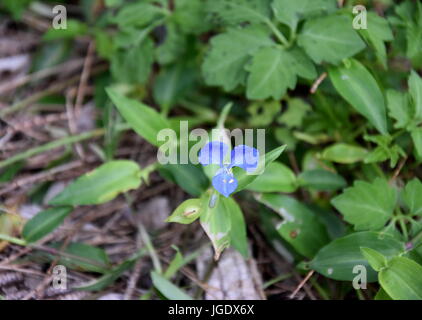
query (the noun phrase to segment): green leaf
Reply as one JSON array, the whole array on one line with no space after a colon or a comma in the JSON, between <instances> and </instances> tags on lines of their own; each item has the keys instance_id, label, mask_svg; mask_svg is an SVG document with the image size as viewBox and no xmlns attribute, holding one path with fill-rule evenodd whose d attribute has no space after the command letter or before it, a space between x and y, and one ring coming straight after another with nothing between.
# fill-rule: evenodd
<instances>
[{"instance_id":1,"label":"green leaf","mask_svg":"<svg viewBox=\"0 0 422 320\"><path fill-rule=\"evenodd\" d=\"M414 147L414 152L417 159L422 159L422 127L419 127L414 129L409 133L411 133L411 137L413 141Z\"/></svg>"},{"instance_id":2,"label":"green leaf","mask_svg":"<svg viewBox=\"0 0 422 320\"><path fill-rule=\"evenodd\" d=\"M220 22L230 25L237 25L245 22L254 23L261 23L266 21L269 19L270 11L269 2L266 0L213 0L207 2L207 11Z\"/></svg>"},{"instance_id":3,"label":"green leaf","mask_svg":"<svg viewBox=\"0 0 422 320\"><path fill-rule=\"evenodd\" d=\"M267 30L260 26L251 26L243 28L233 28L224 33L217 35L211 39L211 49L206 56L202 66L202 70L205 80L208 85L217 85L221 86L227 91L231 91L239 85L245 83L247 73L244 68L246 64L250 59L250 56L262 46L268 46L274 43L271 39Z\"/></svg>"},{"instance_id":4,"label":"green leaf","mask_svg":"<svg viewBox=\"0 0 422 320\"><path fill-rule=\"evenodd\" d=\"M403 257L393 257L388 263L388 267L380 271L379 276L379 281L382 287L389 296L395 300L422 300L422 266L410 259Z\"/></svg>"},{"instance_id":5,"label":"green leaf","mask_svg":"<svg viewBox=\"0 0 422 320\"><path fill-rule=\"evenodd\" d=\"M332 279L346 281L352 281L356 275L353 271L353 268L358 265L363 265L367 270L367 282L373 282L377 280L377 275L361 252L360 247L368 247L377 251L388 258L395 256L404 251L404 244L387 234L369 231L371 232L357 232L335 240L330 243L321 249L309 264L310 267L325 276Z\"/></svg>"},{"instance_id":6,"label":"green leaf","mask_svg":"<svg viewBox=\"0 0 422 320\"><path fill-rule=\"evenodd\" d=\"M120 29L131 27L145 27L153 21L165 15L165 10L162 8L151 3L140 2L125 4L111 20L111 22L117 24Z\"/></svg>"},{"instance_id":7,"label":"green leaf","mask_svg":"<svg viewBox=\"0 0 422 320\"><path fill-rule=\"evenodd\" d=\"M168 23L166 26L166 35L164 41L157 47L156 52L157 61L163 65L168 64L174 62L184 54L186 50L187 46L186 39L185 35L180 33L180 32L174 24Z\"/></svg>"},{"instance_id":8,"label":"green leaf","mask_svg":"<svg viewBox=\"0 0 422 320\"><path fill-rule=\"evenodd\" d=\"M178 206L173 212L166 220L166 222L174 222L184 224L189 224L196 220L201 215L203 203L202 199L188 199Z\"/></svg>"},{"instance_id":9,"label":"green leaf","mask_svg":"<svg viewBox=\"0 0 422 320\"><path fill-rule=\"evenodd\" d=\"M279 157L286 147L286 145L283 145L269 152L264 155L260 155L258 166L254 173L263 173L266 167ZM237 167L233 168L234 175L238 181L238 186L235 192L241 191L248 185L254 181L258 176L258 174L249 174L244 170Z\"/></svg>"},{"instance_id":10,"label":"green leaf","mask_svg":"<svg viewBox=\"0 0 422 320\"><path fill-rule=\"evenodd\" d=\"M104 164L92 171L81 176L68 186L59 194L50 201L50 204L57 205L88 205L105 203L113 199L119 194L139 187L141 183L141 170L136 162L125 160L115 160Z\"/></svg>"},{"instance_id":11,"label":"green leaf","mask_svg":"<svg viewBox=\"0 0 422 320\"><path fill-rule=\"evenodd\" d=\"M29 243L35 242L42 238L46 235L50 233L58 227L70 213L73 209L70 207L55 207L53 208L47 209L40 212L26 223L22 232L23 238Z\"/></svg>"},{"instance_id":12,"label":"green leaf","mask_svg":"<svg viewBox=\"0 0 422 320\"><path fill-rule=\"evenodd\" d=\"M192 87L196 79L196 75L192 69L187 67L180 63L179 63L167 68L162 68L156 78L154 84L153 93L154 99L160 106L163 111L168 112L171 108L186 92L188 88Z\"/></svg>"},{"instance_id":13,"label":"green leaf","mask_svg":"<svg viewBox=\"0 0 422 320\"><path fill-rule=\"evenodd\" d=\"M111 56L111 72L114 78L120 82L125 83L145 84L149 78L154 60L154 45L151 39L147 38L140 43L129 48L125 48L115 51ZM131 31L135 32L136 30Z\"/></svg>"},{"instance_id":14,"label":"green leaf","mask_svg":"<svg viewBox=\"0 0 422 320\"><path fill-rule=\"evenodd\" d=\"M311 61L304 54L299 61L294 53L300 53L300 50L288 51L278 47L273 46L269 46L260 49L254 54L251 65L247 68L250 73L247 82L247 97L250 99L264 99L272 97L277 100L284 96L287 90L295 88L297 80L297 76L302 69L307 70L315 70ZM313 78L317 73L313 72L310 74L304 74ZM298 70L296 68L303 68Z\"/></svg>"},{"instance_id":15,"label":"green leaf","mask_svg":"<svg viewBox=\"0 0 422 320\"><path fill-rule=\"evenodd\" d=\"M324 149L321 155L321 159L322 159L339 163L347 164L359 162L363 160L367 154L367 150L359 146L343 143L336 143Z\"/></svg>"},{"instance_id":16,"label":"green leaf","mask_svg":"<svg viewBox=\"0 0 422 320\"><path fill-rule=\"evenodd\" d=\"M196 197L201 195L205 191L209 184L209 182L203 171L200 167L190 164L168 164L160 167L159 171L161 175L175 183L191 195Z\"/></svg>"},{"instance_id":17,"label":"green leaf","mask_svg":"<svg viewBox=\"0 0 422 320\"><path fill-rule=\"evenodd\" d=\"M241 209L234 199L221 197L220 201L228 213L230 217L231 222L230 237L230 245L236 249L245 259L249 258L248 241L247 242L246 226L243 214Z\"/></svg>"},{"instance_id":18,"label":"green leaf","mask_svg":"<svg viewBox=\"0 0 422 320\"><path fill-rule=\"evenodd\" d=\"M360 29L359 32L370 45L374 48L378 60L383 66L385 70L387 67L387 57L386 48L384 42L386 41L390 41L394 39L391 29L387 20L379 16L373 12L367 12L367 21L368 29Z\"/></svg>"},{"instance_id":19,"label":"green leaf","mask_svg":"<svg viewBox=\"0 0 422 320\"><path fill-rule=\"evenodd\" d=\"M417 122L422 121L422 79L413 69L412 71L408 81L409 91L410 94L413 100L414 108L414 115L415 119Z\"/></svg>"},{"instance_id":20,"label":"green leaf","mask_svg":"<svg viewBox=\"0 0 422 320\"><path fill-rule=\"evenodd\" d=\"M396 128L406 128L413 119L413 110L411 109L411 105L409 100L409 96L407 93L403 93L393 89L389 89L386 91L387 105L390 117L396 120L394 126Z\"/></svg>"},{"instance_id":21,"label":"green leaf","mask_svg":"<svg viewBox=\"0 0 422 320\"><path fill-rule=\"evenodd\" d=\"M248 191L249 190L260 192L293 192L298 188L297 183L296 176L290 168L283 164L279 162L272 162L266 167L264 172L260 175L251 183L247 187Z\"/></svg>"},{"instance_id":22,"label":"green leaf","mask_svg":"<svg viewBox=\"0 0 422 320\"><path fill-rule=\"evenodd\" d=\"M66 28L62 29L60 29L50 28L45 34L44 32L43 39L46 41L50 41L60 39L64 39L75 38L75 37L84 35L87 33L88 29L87 25L77 20L72 19L68 19L67 22Z\"/></svg>"},{"instance_id":23,"label":"green leaf","mask_svg":"<svg viewBox=\"0 0 422 320\"><path fill-rule=\"evenodd\" d=\"M302 20L308 18L312 16L317 15L324 13L329 13L334 12L337 8L335 0L297 0L293 1L289 0L274 0L272 4L272 8L275 16L278 21L287 25L293 30L296 30L298 23Z\"/></svg>"},{"instance_id":24,"label":"green leaf","mask_svg":"<svg viewBox=\"0 0 422 320\"><path fill-rule=\"evenodd\" d=\"M381 288L380 288L374 298L374 300L392 300L392 298Z\"/></svg>"},{"instance_id":25,"label":"green leaf","mask_svg":"<svg viewBox=\"0 0 422 320\"><path fill-rule=\"evenodd\" d=\"M298 177L299 184L302 186L321 191L333 191L339 189L344 188L347 184L344 178L338 174L327 170L316 169L314 170L308 170L301 173Z\"/></svg>"},{"instance_id":26,"label":"green leaf","mask_svg":"<svg viewBox=\"0 0 422 320\"><path fill-rule=\"evenodd\" d=\"M206 9L202 0L178 0L174 2L175 8L173 13L172 18L177 24L184 33L191 34L200 34L206 31L211 27L211 23L208 23L206 15L207 14Z\"/></svg>"},{"instance_id":27,"label":"green leaf","mask_svg":"<svg viewBox=\"0 0 422 320\"><path fill-rule=\"evenodd\" d=\"M73 287L73 289L87 291L100 291L114 283L124 272L133 267L136 261L141 257L145 255L146 250L140 251L132 257L124 261L115 267L110 271L106 273L101 277L80 285Z\"/></svg>"},{"instance_id":28,"label":"green leaf","mask_svg":"<svg viewBox=\"0 0 422 320\"><path fill-rule=\"evenodd\" d=\"M152 281L155 288L159 290L163 296L170 300L193 300L192 298L179 288L171 283L171 282L164 277L158 273L152 270L151 275Z\"/></svg>"},{"instance_id":29,"label":"green leaf","mask_svg":"<svg viewBox=\"0 0 422 320\"><path fill-rule=\"evenodd\" d=\"M414 178L414 179L407 183L404 189L403 194L403 200L407 206L411 215L422 215L422 184L420 180L416 178Z\"/></svg>"},{"instance_id":30,"label":"green leaf","mask_svg":"<svg viewBox=\"0 0 422 320\"><path fill-rule=\"evenodd\" d=\"M302 99L298 98L292 98L288 100L288 106L287 110L283 112L283 113L277 120L277 122L284 124L289 128L300 127L306 114L311 110L311 106Z\"/></svg>"},{"instance_id":31,"label":"green leaf","mask_svg":"<svg viewBox=\"0 0 422 320\"><path fill-rule=\"evenodd\" d=\"M325 227L312 211L295 199L289 196L274 194L262 194L257 197L257 200L272 209L285 219L284 221L276 227L281 237L295 248L298 252L306 257L311 258L317 253L319 249L329 242L329 239L327 231Z\"/></svg>"},{"instance_id":32,"label":"green leaf","mask_svg":"<svg viewBox=\"0 0 422 320\"><path fill-rule=\"evenodd\" d=\"M202 198L204 210L200 217L200 223L205 232L210 239L214 248L215 254L215 260L218 260L223 250L229 246L230 242L231 221L230 212L228 212L224 201L218 194L211 191L208 191ZM210 201L215 203L210 208Z\"/></svg>"},{"instance_id":33,"label":"green leaf","mask_svg":"<svg viewBox=\"0 0 422 320\"><path fill-rule=\"evenodd\" d=\"M73 256L61 256L58 264L61 264L71 269L78 270L96 272L100 273L104 273L108 272L109 267L110 263L107 253L103 249L96 247L83 243L74 242L66 246L65 253ZM58 250L62 247L63 243L52 243L50 246ZM50 255L52 260L55 256Z\"/></svg>"},{"instance_id":34,"label":"green leaf","mask_svg":"<svg viewBox=\"0 0 422 320\"><path fill-rule=\"evenodd\" d=\"M378 177L374 182L370 183L363 181L355 181L353 187L346 188L343 193L330 201L334 207L343 214L345 220L354 225L355 230L376 230L382 228L391 217L395 208L397 196L396 190L389 186L388 182Z\"/></svg>"},{"instance_id":35,"label":"green leaf","mask_svg":"<svg viewBox=\"0 0 422 320\"><path fill-rule=\"evenodd\" d=\"M346 16L336 15L332 15L319 18L311 19L306 21L302 30L298 37L298 43L312 59L316 63L326 62L334 64L339 64L343 59L351 57L365 48L365 44L356 32L352 27L352 22L350 18ZM335 26L335 32L333 32L333 26Z\"/></svg>"},{"instance_id":36,"label":"green leaf","mask_svg":"<svg viewBox=\"0 0 422 320\"><path fill-rule=\"evenodd\" d=\"M372 249L367 247L361 247L360 250L363 255L373 269L378 272L387 265L387 261L384 255L375 250Z\"/></svg>"},{"instance_id":37,"label":"green leaf","mask_svg":"<svg viewBox=\"0 0 422 320\"><path fill-rule=\"evenodd\" d=\"M119 111L135 132L152 144L156 146L160 144L157 140L157 136L160 130L171 128L169 121L155 110L148 106L138 101L126 97L117 92L115 89L107 88L106 91L108 95Z\"/></svg>"},{"instance_id":38,"label":"green leaf","mask_svg":"<svg viewBox=\"0 0 422 320\"><path fill-rule=\"evenodd\" d=\"M344 99L348 102L360 113L367 118L372 125L382 134L387 134L386 109L383 95L376 81L368 70L359 62L355 60L350 60L350 65L341 67L331 68L329 70L330 79L336 89Z\"/></svg>"}]
</instances>

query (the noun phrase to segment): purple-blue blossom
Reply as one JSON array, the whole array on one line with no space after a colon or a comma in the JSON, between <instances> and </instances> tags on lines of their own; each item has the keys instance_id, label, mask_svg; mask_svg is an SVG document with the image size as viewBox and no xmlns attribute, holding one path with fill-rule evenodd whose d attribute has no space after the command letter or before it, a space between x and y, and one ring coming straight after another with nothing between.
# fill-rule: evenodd
<instances>
[{"instance_id":1,"label":"purple-blue blossom","mask_svg":"<svg viewBox=\"0 0 422 320\"><path fill-rule=\"evenodd\" d=\"M220 166L220 169L217 171L212 180L212 185L218 192L227 197L235 191L238 186L238 181L234 176L232 170L235 166L242 168L249 173L255 171L258 165L259 157L259 151L252 147L244 145L238 145L232 150L230 154L228 153L229 147L221 141L210 141L200 150L198 158L199 162L204 166L211 164L215 164ZM230 155L229 159L226 158Z\"/></svg>"}]
</instances>

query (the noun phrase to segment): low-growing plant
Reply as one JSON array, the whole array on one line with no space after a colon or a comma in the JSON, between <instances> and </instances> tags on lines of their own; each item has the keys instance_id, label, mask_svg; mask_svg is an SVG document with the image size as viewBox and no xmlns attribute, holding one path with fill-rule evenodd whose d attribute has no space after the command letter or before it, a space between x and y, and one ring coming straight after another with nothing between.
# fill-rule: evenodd
<instances>
[{"instance_id":1,"label":"low-growing plant","mask_svg":"<svg viewBox=\"0 0 422 320\"><path fill-rule=\"evenodd\" d=\"M104 145L105 163L93 171L78 178L50 201L51 207L27 222L21 235L24 243L37 241L55 229L75 206L103 204L148 182L150 174L155 171L184 190L190 197L176 207L166 221L171 223L190 224L198 221L212 243L216 260L229 245L247 258L254 254L248 242L248 221L258 221L268 241L283 255L289 257L301 273L317 272L325 278L347 282L349 288L371 299L422 299L422 185L421 180L422 138L422 7L420 1L250 0L146 0L140 1L106 0L104 9L81 20L68 20L68 30L49 29L44 35L45 44L67 43L75 37L88 36L94 38L97 55L109 62L110 69L95 79L95 99L102 114L100 126L108 133ZM200 163L174 164L154 163L144 167L131 160L115 159L115 151L121 132L130 128L149 143L160 149L165 142L157 138L162 130L171 129L180 134L180 122L187 120L190 128L219 129L222 133L203 142L195 154ZM262 154L252 145L235 145L223 131L235 129L265 128L266 149ZM129 264L108 270L98 286L84 288L89 291L102 288L129 267L133 260ZM167 287L169 278L155 269L152 278L156 287ZM325 279L321 280L316 290L324 297L334 298ZM167 146L170 152L186 143L181 136ZM367 12L353 13L353 7L358 4L366 6ZM355 27L365 18L367 28ZM177 291L175 297L186 298L186 293ZM261 174L250 174L260 166Z\"/></svg>"}]
</instances>

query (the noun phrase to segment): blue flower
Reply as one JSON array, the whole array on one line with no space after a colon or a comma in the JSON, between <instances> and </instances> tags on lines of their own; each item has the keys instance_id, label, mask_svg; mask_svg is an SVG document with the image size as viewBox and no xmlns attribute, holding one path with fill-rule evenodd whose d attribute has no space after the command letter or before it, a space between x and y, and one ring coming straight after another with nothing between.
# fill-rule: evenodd
<instances>
[{"instance_id":1,"label":"blue flower","mask_svg":"<svg viewBox=\"0 0 422 320\"><path fill-rule=\"evenodd\" d=\"M244 145L238 145L230 152L230 159L227 159L229 147L225 144L219 141L210 141L200 150L198 158L199 162L204 166L211 164L217 164L221 168L217 171L212 180L212 185L218 192L227 197L236 190L238 183L237 179L233 176L232 168L236 166L241 168L249 173L255 171L258 165L259 153L257 149Z\"/></svg>"}]
</instances>

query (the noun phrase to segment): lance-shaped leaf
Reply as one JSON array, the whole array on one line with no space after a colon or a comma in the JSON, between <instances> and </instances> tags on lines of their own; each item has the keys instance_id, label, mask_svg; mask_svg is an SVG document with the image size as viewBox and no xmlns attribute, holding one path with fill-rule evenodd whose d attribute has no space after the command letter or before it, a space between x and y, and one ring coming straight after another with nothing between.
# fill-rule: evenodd
<instances>
[{"instance_id":1,"label":"lance-shaped leaf","mask_svg":"<svg viewBox=\"0 0 422 320\"><path fill-rule=\"evenodd\" d=\"M37 241L57 228L70 213L73 209L70 207L56 207L47 209L40 212L31 219L26 223L22 232L23 238L28 242L33 242Z\"/></svg>"},{"instance_id":2,"label":"lance-shaped leaf","mask_svg":"<svg viewBox=\"0 0 422 320\"><path fill-rule=\"evenodd\" d=\"M354 185L344 190L342 194L334 198L331 202L334 207L342 213L346 221L354 225L355 230L376 230L382 228L391 217L395 208L397 196L396 190L389 186L387 181L378 177L373 183L362 181L355 181Z\"/></svg>"},{"instance_id":3,"label":"lance-shaped leaf","mask_svg":"<svg viewBox=\"0 0 422 320\"><path fill-rule=\"evenodd\" d=\"M351 19L349 17L340 15L333 15L324 17L307 20L301 32L298 37L298 43L314 61L319 64L324 61L329 63L336 64L340 63L343 59L351 57L360 51L365 48L365 44L353 28Z\"/></svg>"},{"instance_id":4,"label":"lance-shaped leaf","mask_svg":"<svg viewBox=\"0 0 422 320\"><path fill-rule=\"evenodd\" d=\"M171 128L169 121L155 110L152 108L136 100L128 98L117 92L115 89L107 88L106 91L110 98L124 118L136 133L155 146L159 146L159 142L157 140L158 133L162 130Z\"/></svg>"},{"instance_id":5,"label":"lance-shaped leaf","mask_svg":"<svg viewBox=\"0 0 422 320\"><path fill-rule=\"evenodd\" d=\"M322 152L321 157L322 159L339 163L348 164L362 161L364 159L368 152L366 149L359 146L343 143L337 143L325 148Z\"/></svg>"},{"instance_id":6,"label":"lance-shaped leaf","mask_svg":"<svg viewBox=\"0 0 422 320\"><path fill-rule=\"evenodd\" d=\"M414 179L407 183L404 189L403 194L403 199L408 208L411 215L418 215L422 216L422 184L420 180L416 178L414 178Z\"/></svg>"},{"instance_id":7,"label":"lance-shaped leaf","mask_svg":"<svg viewBox=\"0 0 422 320\"><path fill-rule=\"evenodd\" d=\"M262 194L257 197L257 200L277 212L280 216L284 218L283 222L276 228L282 238L294 247L298 252L306 257L311 258L317 253L319 249L329 242L329 237L325 227L311 210L293 198L288 196L275 194Z\"/></svg>"},{"instance_id":8,"label":"lance-shaped leaf","mask_svg":"<svg viewBox=\"0 0 422 320\"><path fill-rule=\"evenodd\" d=\"M235 200L231 198L225 198L221 197L222 204L229 215L231 220L230 239L230 245L236 249L243 257L248 258L249 254L247 238L246 230L246 226L243 214L241 209Z\"/></svg>"},{"instance_id":9,"label":"lance-shaped leaf","mask_svg":"<svg viewBox=\"0 0 422 320\"><path fill-rule=\"evenodd\" d=\"M421 121L422 119L422 79L416 72L412 70L411 74L408 81L409 91L410 94L413 100L414 108L414 116L416 121Z\"/></svg>"},{"instance_id":10,"label":"lance-shaped leaf","mask_svg":"<svg viewBox=\"0 0 422 320\"><path fill-rule=\"evenodd\" d=\"M244 170L237 167L233 169L234 176L238 179L238 186L235 192L243 190L243 189L257 178L259 174L263 173L267 166L277 159L279 157L286 147L286 145L283 145L263 155L261 154L259 159L258 166L256 170L253 174L249 174Z\"/></svg>"},{"instance_id":11,"label":"lance-shaped leaf","mask_svg":"<svg viewBox=\"0 0 422 320\"><path fill-rule=\"evenodd\" d=\"M202 197L203 205L203 211L200 217L200 223L205 232L210 239L214 248L215 254L215 260L218 260L223 250L230 245L230 240L231 220L230 213L224 203L223 197L219 197L217 193L209 191Z\"/></svg>"},{"instance_id":12,"label":"lance-shaped leaf","mask_svg":"<svg viewBox=\"0 0 422 320\"><path fill-rule=\"evenodd\" d=\"M387 59L386 48L384 42L393 40L393 35L390 27L387 20L379 16L373 12L367 12L367 23L368 27L365 29L359 29L359 32L364 38L373 48L377 57L378 61L382 64L385 69L387 68Z\"/></svg>"},{"instance_id":13,"label":"lance-shaped leaf","mask_svg":"<svg viewBox=\"0 0 422 320\"><path fill-rule=\"evenodd\" d=\"M202 72L208 85L217 85L221 86L227 91L232 90L241 84L245 83L247 73L244 67L250 59L250 55L263 46L268 46L274 43L271 39L267 30L260 26L251 26L243 28L233 28L222 34L213 37L211 41L211 49L207 55L202 66Z\"/></svg>"},{"instance_id":14,"label":"lance-shaped leaf","mask_svg":"<svg viewBox=\"0 0 422 320\"><path fill-rule=\"evenodd\" d=\"M127 160L116 160L104 164L92 171L80 177L68 186L59 194L50 201L50 204L57 205L87 205L104 203L113 199L120 193L140 187L141 181L141 170L137 163Z\"/></svg>"},{"instance_id":15,"label":"lance-shaped leaf","mask_svg":"<svg viewBox=\"0 0 422 320\"><path fill-rule=\"evenodd\" d=\"M255 179L252 183L247 186L247 189L259 192L293 192L297 189L298 185L296 177L294 173L290 168L283 164L278 162L271 162L266 168L264 172Z\"/></svg>"},{"instance_id":16,"label":"lance-shaped leaf","mask_svg":"<svg viewBox=\"0 0 422 320\"><path fill-rule=\"evenodd\" d=\"M379 282L387 294L395 300L422 300L422 266L414 261L404 257L393 257L388 263L387 267L380 271L379 276Z\"/></svg>"},{"instance_id":17,"label":"lance-shaped leaf","mask_svg":"<svg viewBox=\"0 0 422 320\"><path fill-rule=\"evenodd\" d=\"M330 78L334 86L341 96L347 101L360 113L367 118L374 127L382 134L387 134L386 108L384 98L380 88L370 72L359 62L355 60L350 60L350 65L339 67L333 67L329 69Z\"/></svg>"},{"instance_id":18,"label":"lance-shaped leaf","mask_svg":"<svg viewBox=\"0 0 422 320\"><path fill-rule=\"evenodd\" d=\"M404 251L404 244L395 239L393 236L383 233L369 231L367 232L358 232L336 239L321 249L309 264L310 267L325 276L332 279L346 281L351 281L357 276L353 271L356 265L361 265L365 267L367 271L367 282L373 282L377 280L377 275L375 271L369 264L367 260L361 252L361 247L368 247L378 252L387 258L387 259L400 254Z\"/></svg>"}]
</instances>

